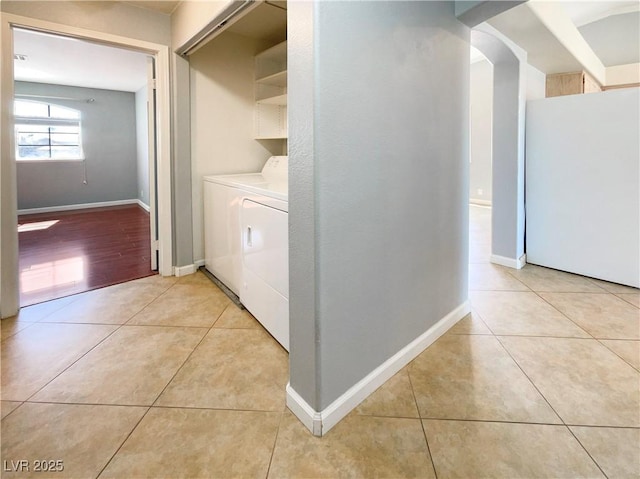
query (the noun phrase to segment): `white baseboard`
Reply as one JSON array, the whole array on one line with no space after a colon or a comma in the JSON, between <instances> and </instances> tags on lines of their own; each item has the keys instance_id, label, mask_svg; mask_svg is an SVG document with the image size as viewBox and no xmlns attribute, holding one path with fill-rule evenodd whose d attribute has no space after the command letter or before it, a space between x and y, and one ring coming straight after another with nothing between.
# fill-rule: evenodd
<instances>
[{"instance_id":1,"label":"white baseboard","mask_svg":"<svg viewBox=\"0 0 640 479\"><path fill-rule=\"evenodd\" d=\"M287 383L286 390L286 402L287 406L314 436L322 436L322 415L316 411L291 387L290 383Z\"/></svg>"},{"instance_id":2,"label":"white baseboard","mask_svg":"<svg viewBox=\"0 0 640 479\"><path fill-rule=\"evenodd\" d=\"M194 261L194 264L196 267L197 268L201 267L205 265L205 260L203 259L198 260Z\"/></svg>"},{"instance_id":3,"label":"white baseboard","mask_svg":"<svg viewBox=\"0 0 640 479\"><path fill-rule=\"evenodd\" d=\"M470 198L469 203L476 206L484 206L491 207L493 203L489 200L476 199Z\"/></svg>"},{"instance_id":4,"label":"white baseboard","mask_svg":"<svg viewBox=\"0 0 640 479\"><path fill-rule=\"evenodd\" d=\"M490 262L496 264L508 267L515 269L522 269L526 264L526 254L523 254L519 259L515 259L502 256L498 255L491 255Z\"/></svg>"},{"instance_id":5,"label":"white baseboard","mask_svg":"<svg viewBox=\"0 0 640 479\"><path fill-rule=\"evenodd\" d=\"M144 203L142 200L138 199L137 202L138 205L142 208L148 212L150 212L150 206Z\"/></svg>"},{"instance_id":6,"label":"white baseboard","mask_svg":"<svg viewBox=\"0 0 640 479\"><path fill-rule=\"evenodd\" d=\"M288 384L286 389L287 393L287 406L315 436L321 436L325 434L359 404L434 342L451 327L470 312L469 301L465 301L422 334L349 389L321 412L316 411Z\"/></svg>"},{"instance_id":7,"label":"white baseboard","mask_svg":"<svg viewBox=\"0 0 640 479\"><path fill-rule=\"evenodd\" d=\"M135 204L139 204L137 199L130 199L126 200L120 200L101 202L78 204L48 207L24 209L18 210L18 215L23 215L54 212L67 211L82 209L116 206Z\"/></svg>"},{"instance_id":8,"label":"white baseboard","mask_svg":"<svg viewBox=\"0 0 640 479\"><path fill-rule=\"evenodd\" d=\"M191 265L187 265L178 267L178 266L174 267L174 275L177 277L186 276L194 273L198 270L195 264L189 264Z\"/></svg>"}]
</instances>

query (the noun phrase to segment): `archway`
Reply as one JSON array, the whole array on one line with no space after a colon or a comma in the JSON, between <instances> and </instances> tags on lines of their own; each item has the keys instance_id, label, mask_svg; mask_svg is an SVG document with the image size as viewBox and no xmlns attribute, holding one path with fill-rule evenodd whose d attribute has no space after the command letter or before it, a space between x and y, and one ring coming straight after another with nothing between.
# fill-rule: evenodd
<instances>
[{"instance_id":1,"label":"archway","mask_svg":"<svg viewBox=\"0 0 640 479\"><path fill-rule=\"evenodd\" d=\"M492 239L491 262L518 269L525 265L524 246L525 212L524 207L524 172L525 80L526 53L515 51L511 48L492 31L491 27L482 24L471 31L471 44L481 52L493 65L493 110L492 147L493 151L492 168L492 224L491 229Z\"/></svg>"}]
</instances>

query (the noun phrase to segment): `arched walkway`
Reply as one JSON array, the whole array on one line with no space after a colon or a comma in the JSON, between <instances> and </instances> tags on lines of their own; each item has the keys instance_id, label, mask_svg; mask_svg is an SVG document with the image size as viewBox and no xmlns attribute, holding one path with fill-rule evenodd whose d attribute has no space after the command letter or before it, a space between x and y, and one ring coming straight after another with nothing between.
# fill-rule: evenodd
<instances>
[{"instance_id":1,"label":"arched walkway","mask_svg":"<svg viewBox=\"0 0 640 479\"><path fill-rule=\"evenodd\" d=\"M492 147L493 151L492 172L492 241L491 262L520 269L525 263L524 254L524 230L525 226L524 205L524 160L525 80L526 53L515 52L500 39L489 31L491 27L482 25L471 31L471 44L484 54L494 67L493 86L493 120Z\"/></svg>"}]
</instances>

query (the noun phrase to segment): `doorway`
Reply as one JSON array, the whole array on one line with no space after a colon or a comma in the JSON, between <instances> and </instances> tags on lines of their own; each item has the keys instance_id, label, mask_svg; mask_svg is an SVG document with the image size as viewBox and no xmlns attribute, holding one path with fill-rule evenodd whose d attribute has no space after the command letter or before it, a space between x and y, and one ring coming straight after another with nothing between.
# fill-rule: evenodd
<instances>
[{"instance_id":1,"label":"doorway","mask_svg":"<svg viewBox=\"0 0 640 479\"><path fill-rule=\"evenodd\" d=\"M151 250L151 236L157 237L150 227L150 216L155 214L156 207L150 200L150 175L155 169L155 158L149 155L149 84L147 64L152 59L144 54L67 37L14 28L14 99L18 211L20 306L24 306L151 275L156 252Z\"/></svg>"},{"instance_id":2,"label":"doorway","mask_svg":"<svg viewBox=\"0 0 640 479\"><path fill-rule=\"evenodd\" d=\"M0 159L2 168L0 187L2 191L3 200L0 216L2 224L2 252L1 256L2 272L0 279L0 305L2 318L17 313L19 301L18 233L15 222L18 211L18 168L16 160L13 108L14 91L13 77L13 58L16 53L13 46L14 29L26 30L83 40L113 47L119 47L154 57L159 75L156 81L156 116L153 124L157 126L159 133L154 145L157 155L158 176L156 182L149 182L157 184L157 223L158 231L157 240L149 242L158 248L158 271L164 276L173 274L171 246L172 231L171 210L171 196L169 92L169 50L166 46L55 24L33 19L4 14L2 18L2 118Z\"/></svg>"}]
</instances>

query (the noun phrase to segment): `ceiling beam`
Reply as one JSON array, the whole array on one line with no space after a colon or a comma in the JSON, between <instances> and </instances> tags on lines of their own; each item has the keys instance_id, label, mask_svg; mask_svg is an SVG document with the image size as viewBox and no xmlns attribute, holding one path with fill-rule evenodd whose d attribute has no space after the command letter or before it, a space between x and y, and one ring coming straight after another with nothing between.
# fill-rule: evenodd
<instances>
[{"instance_id":1,"label":"ceiling beam","mask_svg":"<svg viewBox=\"0 0 640 479\"><path fill-rule=\"evenodd\" d=\"M527 6L545 27L583 67L590 74L602 85L606 85L606 71L605 66L586 41L562 6L555 2L548 2L537 0L532 0L527 3Z\"/></svg>"},{"instance_id":2,"label":"ceiling beam","mask_svg":"<svg viewBox=\"0 0 640 479\"><path fill-rule=\"evenodd\" d=\"M477 1L455 0L455 13L458 19L469 27L472 28L509 9L526 2L528 0L483 1Z\"/></svg>"}]
</instances>

